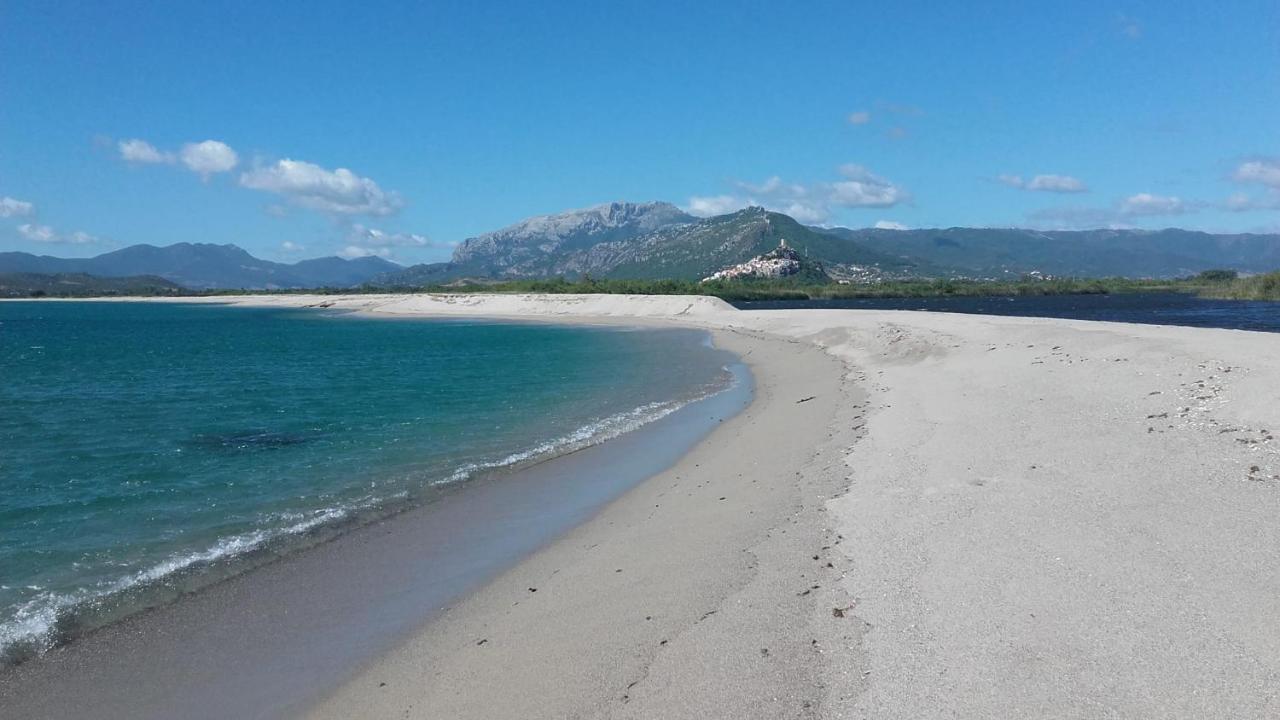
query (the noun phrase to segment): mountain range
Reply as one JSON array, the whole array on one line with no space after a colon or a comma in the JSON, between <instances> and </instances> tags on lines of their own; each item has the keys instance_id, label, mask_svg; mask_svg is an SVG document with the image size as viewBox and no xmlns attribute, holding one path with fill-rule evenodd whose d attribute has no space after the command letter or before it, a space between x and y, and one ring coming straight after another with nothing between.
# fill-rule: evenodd
<instances>
[{"instance_id":1,"label":"mountain range","mask_svg":"<svg viewBox=\"0 0 1280 720\"><path fill-rule=\"evenodd\" d=\"M258 259L235 245L179 243L167 246L137 245L89 258L62 258L18 252L0 252L0 273L57 274L81 274L109 278L140 276L155 276L189 289L198 290L221 288L261 289L356 286L389 272L401 270L401 266L378 257L365 257L348 260L337 257L323 257L287 264Z\"/></svg>"},{"instance_id":2,"label":"mountain range","mask_svg":"<svg viewBox=\"0 0 1280 720\"><path fill-rule=\"evenodd\" d=\"M1220 268L1255 273L1280 269L1280 234L1215 234L1177 229L1052 231L991 228L959 228L904 230L807 227L787 215L754 207L715 217L697 218L666 202L615 202L579 210L535 217L462 241L449 261L404 267L375 256L348 260L331 256L289 264L260 260L237 246L181 243L164 247L138 245L86 259L66 259L15 252L0 253L0 273L85 274L104 277L156 276L190 289L237 288L253 289L361 286L413 287L466 280L493 281L563 276L632 279L700 279L774 250L782 240L837 279L856 281L913 277L1009 278L1034 273L1050 276L1170 278Z\"/></svg>"},{"instance_id":3,"label":"mountain range","mask_svg":"<svg viewBox=\"0 0 1280 720\"><path fill-rule=\"evenodd\" d=\"M1117 276L1165 278L1189 275L1208 269L1227 268L1245 272L1264 272L1280 268L1280 234L1214 234L1176 229L1051 231L991 228L960 228L905 230L806 227L786 215L754 207L715 217L696 219L668 203L612 203L582 210L537 217L462 242L449 262L416 265L377 279L382 284L414 286L467 278L506 279L588 275L607 278L665 278L698 279L771 251L782 240L824 266L833 277L855 281L907 277L1008 278L1034 273L1056 276L1096 277Z\"/></svg>"},{"instance_id":4,"label":"mountain range","mask_svg":"<svg viewBox=\"0 0 1280 720\"><path fill-rule=\"evenodd\" d=\"M378 279L386 285L420 285L466 278L513 279L560 276L584 276L632 279L700 279L773 250L784 239L793 247L821 261L835 276L867 279L885 274L910 276L934 271L927 263L877 251L861 244L802 225L789 216L755 207L716 217L694 218L668 203L656 202L639 204L618 202L566 213L534 218L462 242L449 262L417 265Z\"/></svg>"}]
</instances>

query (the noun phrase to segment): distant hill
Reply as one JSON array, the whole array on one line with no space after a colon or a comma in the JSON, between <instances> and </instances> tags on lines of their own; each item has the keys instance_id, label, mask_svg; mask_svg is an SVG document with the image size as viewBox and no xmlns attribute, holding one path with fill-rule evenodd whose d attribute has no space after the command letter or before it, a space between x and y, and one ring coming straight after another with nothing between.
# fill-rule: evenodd
<instances>
[{"instance_id":1,"label":"distant hill","mask_svg":"<svg viewBox=\"0 0 1280 720\"><path fill-rule=\"evenodd\" d=\"M811 284L822 284L832 282L830 277L819 262L814 261L786 244L784 239L776 248L752 259L723 269L703 279L703 282L740 280L745 281L761 280L784 281Z\"/></svg>"},{"instance_id":2,"label":"distant hill","mask_svg":"<svg viewBox=\"0 0 1280 720\"><path fill-rule=\"evenodd\" d=\"M856 243L883 254L903 258L937 269L941 274L996 278L1023 275L1034 271L1055 276L1097 277L1117 276L1165 278L1185 276L1209 269L1228 268L1246 272L1264 272L1280 268L1280 235L1244 234L1212 234L1178 229L1140 230L1039 231L1022 229L962 228L906 230L812 228L816 231Z\"/></svg>"},{"instance_id":3,"label":"distant hill","mask_svg":"<svg viewBox=\"0 0 1280 720\"><path fill-rule=\"evenodd\" d=\"M916 262L880 253L859 244L805 227L788 216L755 208L706 219L693 218L664 203L634 204L616 203L582 211L535 218L499 231L468 240L457 249L451 262L415 266L379 278L377 282L388 285L420 285L446 282L460 278L493 279L520 279L558 276L633 279L700 279L729 266L744 262L773 250L782 241L826 266L833 276L862 278L923 272Z\"/></svg>"},{"instance_id":4,"label":"distant hill","mask_svg":"<svg viewBox=\"0 0 1280 720\"><path fill-rule=\"evenodd\" d=\"M140 296L181 295L186 290L172 282L156 276L98 277L80 273L43 274L39 273L0 273L0 297L9 298L54 297L82 297L119 295Z\"/></svg>"},{"instance_id":5,"label":"distant hill","mask_svg":"<svg viewBox=\"0 0 1280 720\"><path fill-rule=\"evenodd\" d=\"M263 289L358 285L378 275L401 269L399 265L374 256L350 260L334 257L321 258L289 264L260 260L235 245L179 243L167 246L136 245L90 258L59 258L19 252L0 253L0 273L85 274L102 277L156 276L190 289Z\"/></svg>"}]
</instances>

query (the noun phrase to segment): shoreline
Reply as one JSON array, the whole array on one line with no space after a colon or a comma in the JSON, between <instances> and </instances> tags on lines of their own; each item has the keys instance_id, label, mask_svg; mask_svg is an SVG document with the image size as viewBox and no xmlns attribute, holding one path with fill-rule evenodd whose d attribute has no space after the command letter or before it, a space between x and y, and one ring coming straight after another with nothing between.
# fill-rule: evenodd
<instances>
[{"instance_id":1,"label":"shoreline","mask_svg":"<svg viewBox=\"0 0 1280 720\"><path fill-rule=\"evenodd\" d=\"M826 548L840 542L827 528L822 503L846 483L832 447L814 447L808 439L861 412L843 402L856 394L838 362L815 349L741 331L720 333L716 343L742 356L757 380L754 402L683 456L673 467L646 480L597 514L458 603L391 652L372 661L305 715L313 718L403 715L459 718L530 717L594 717L624 713L639 717L704 714L782 717L796 710L810 716L820 706L829 668L824 655L841 649L814 642L833 618L809 617L815 603L841 603L835 567L825 565ZM710 645L734 657L718 667L700 667L701 687L692 693L678 688L689 667ZM751 607L772 607L766 615L748 611ZM757 451L764 445L774 451L765 458ZM794 562L813 555L824 561ZM547 667L556 668L550 688ZM431 676L428 686L415 679Z\"/></svg>"},{"instance_id":2,"label":"shoreline","mask_svg":"<svg viewBox=\"0 0 1280 720\"><path fill-rule=\"evenodd\" d=\"M66 717L90 713L97 717L289 716L295 714L359 664L383 652L440 611L384 596L415 594L417 599L444 607L587 518L621 494L674 462L717 426L753 402L753 377L738 363L728 368L734 379L729 386L640 427L578 450L509 469L500 469L446 490L441 498L352 529L201 588L175 602L147 609L92 631L37 658L0 671L0 705L29 717ZM297 638L308 624L319 628L339 616L346 625L346 638L359 646L354 651ZM313 609L313 597L334 590L318 580L334 575L376 590L362 593L339 589L340 601L327 601ZM289 653L324 655L319 668L290 667ZM398 546L433 544L446 548L427 558ZM244 673L243 660L265 665L269 679L254 683L259 667ZM262 637L272 637L276 646L255 654L252 645ZM193 661L183 650L195 646L212 657ZM399 577L401 568L413 565L418 579L408 582ZM502 528L478 533L459 523ZM143 686L129 683L139 675L153 678ZM610 467L609 477L599 477L598 467ZM236 628L243 623L255 628L252 633ZM233 628L228 639L218 628ZM376 565L372 574L361 566Z\"/></svg>"},{"instance_id":3,"label":"shoreline","mask_svg":"<svg viewBox=\"0 0 1280 720\"><path fill-rule=\"evenodd\" d=\"M1280 712L1280 484L1280 363L1274 333L907 311L792 310L736 311L703 297L369 296L237 299L292 308L305 303L366 313L696 327L714 331L753 368L757 400L686 453L673 467L646 480L552 543L514 565L358 668L305 713L309 716L504 717L1268 717Z\"/></svg>"}]
</instances>

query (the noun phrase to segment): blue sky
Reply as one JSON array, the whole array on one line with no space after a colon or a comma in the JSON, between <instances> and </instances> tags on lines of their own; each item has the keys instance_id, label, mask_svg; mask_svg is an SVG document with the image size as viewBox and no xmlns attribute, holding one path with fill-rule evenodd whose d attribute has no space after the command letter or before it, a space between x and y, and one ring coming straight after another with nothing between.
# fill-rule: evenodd
<instances>
[{"instance_id":1,"label":"blue sky","mask_svg":"<svg viewBox=\"0 0 1280 720\"><path fill-rule=\"evenodd\" d=\"M1280 4L1242 0L1230 2L930 3L622 2L432 3L135 3L6 2L0 10L0 249L84 256L136 243L232 242L271 260L375 252L406 262L445 259L454 242L528 216L616 200L667 200L705 215L755 203L788 212L807 222L852 226L1186 227L1218 231L1280 230Z\"/></svg>"}]
</instances>

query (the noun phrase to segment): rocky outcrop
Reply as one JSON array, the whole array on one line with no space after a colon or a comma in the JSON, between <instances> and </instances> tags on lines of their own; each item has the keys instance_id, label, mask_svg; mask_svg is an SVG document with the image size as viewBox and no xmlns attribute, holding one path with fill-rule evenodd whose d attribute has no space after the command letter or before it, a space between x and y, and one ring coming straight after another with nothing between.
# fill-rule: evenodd
<instances>
[{"instance_id":1,"label":"rocky outcrop","mask_svg":"<svg viewBox=\"0 0 1280 720\"><path fill-rule=\"evenodd\" d=\"M808 280L826 276L821 267L807 261L799 252L787 245L786 240L782 239L778 247L769 252L746 261L729 267L703 278L702 282L748 279L779 279L806 276Z\"/></svg>"}]
</instances>

